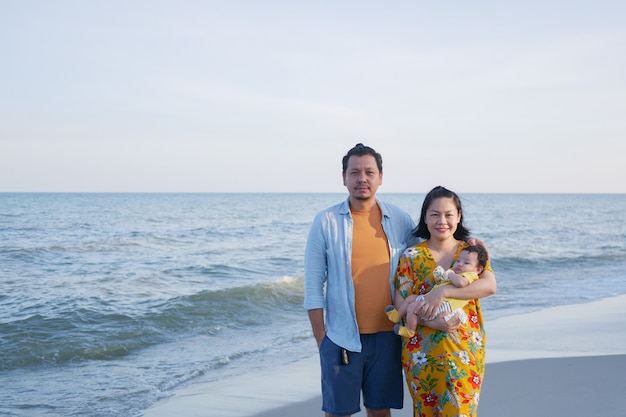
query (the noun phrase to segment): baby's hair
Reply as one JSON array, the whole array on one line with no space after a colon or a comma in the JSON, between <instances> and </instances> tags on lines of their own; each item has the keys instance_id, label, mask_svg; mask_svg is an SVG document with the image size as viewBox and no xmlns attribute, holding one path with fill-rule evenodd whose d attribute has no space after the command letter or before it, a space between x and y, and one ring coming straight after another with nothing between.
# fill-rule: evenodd
<instances>
[{"instance_id":1,"label":"baby's hair","mask_svg":"<svg viewBox=\"0 0 626 417\"><path fill-rule=\"evenodd\" d=\"M463 249L463 251L466 251L470 253L476 253L479 266L483 267L483 269L486 265L488 260L488 255L486 250L483 246L477 245L472 245Z\"/></svg>"}]
</instances>

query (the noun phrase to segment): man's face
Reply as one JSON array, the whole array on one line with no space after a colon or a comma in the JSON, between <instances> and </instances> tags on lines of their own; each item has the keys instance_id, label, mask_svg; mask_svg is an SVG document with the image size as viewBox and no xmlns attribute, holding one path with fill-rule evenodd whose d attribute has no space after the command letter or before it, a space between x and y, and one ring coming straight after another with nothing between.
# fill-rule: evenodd
<instances>
[{"instance_id":1,"label":"man's face","mask_svg":"<svg viewBox=\"0 0 626 417\"><path fill-rule=\"evenodd\" d=\"M356 156L353 155L348 159L346 171L343 178L343 183L348 190L351 199L360 200L368 200L374 198L378 188L382 183L382 172L379 171L374 156L370 155Z\"/></svg>"}]
</instances>

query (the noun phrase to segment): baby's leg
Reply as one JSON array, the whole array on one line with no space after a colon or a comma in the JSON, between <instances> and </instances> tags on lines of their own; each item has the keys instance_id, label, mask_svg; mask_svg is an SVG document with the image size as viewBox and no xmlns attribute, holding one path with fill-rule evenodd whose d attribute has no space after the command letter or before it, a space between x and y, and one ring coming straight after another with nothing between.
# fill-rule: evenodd
<instances>
[{"instance_id":1,"label":"baby's leg","mask_svg":"<svg viewBox=\"0 0 626 417\"><path fill-rule=\"evenodd\" d=\"M407 297L407 298L401 307L405 314L404 318L407 325L403 326L398 323L394 328L395 333L401 336L408 337L414 337L418 319L415 310L415 303L424 299L423 295L418 295L416 296L411 296L411 298Z\"/></svg>"},{"instance_id":2,"label":"baby's leg","mask_svg":"<svg viewBox=\"0 0 626 417\"><path fill-rule=\"evenodd\" d=\"M390 305L386 307L385 312L390 320L394 323L398 323L406 315L408 306L410 304L416 299L417 295L411 295L402 301L401 305L397 309L394 305Z\"/></svg>"},{"instance_id":3,"label":"baby's leg","mask_svg":"<svg viewBox=\"0 0 626 417\"><path fill-rule=\"evenodd\" d=\"M415 331L417 327L418 317L415 311L416 307L416 303L424 300L424 295L417 295L414 299L406 308L406 323L409 330Z\"/></svg>"},{"instance_id":4,"label":"baby's leg","mask_svg":"<svg viewBox=\"0 0 626 417\"><path fill-rule=\"evenodd\" d=\"M411 295L406 298L405 298L401 304L398 309L398 313L399 312L401 317L405 317L407 313L409 306L413 303L419 298L423 299L423 295Z\"/></svg>"},{"instance_id":5,"label":"baby's leg","mask_svg":"<svg viewBox=\"0 0 626 417\"><path fill-rule=\"evenodd\" d=\"M416 313L415 312L415 307L414 306L410 307L406 314L406 326L409 330L414 331L416 330L418 321L418 317Z\"/></svg>"}]
</instances>

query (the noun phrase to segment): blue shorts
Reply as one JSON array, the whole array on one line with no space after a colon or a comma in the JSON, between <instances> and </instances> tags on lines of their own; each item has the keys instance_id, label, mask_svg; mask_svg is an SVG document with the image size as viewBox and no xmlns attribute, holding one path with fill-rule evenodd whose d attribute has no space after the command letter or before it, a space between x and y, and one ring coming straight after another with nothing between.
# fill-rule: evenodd
<instances>
[{"instance_id":1,"label":"blue shorts","mask_svg":"<svg viewBox=\"0 0 626 417\"><path fill-rule=\"evenodd\" d=\"M331 341L328 337L324 338L320 346L320 358L322 382L322 397L323 401L322 410L336 416L352 415L360 411L361 391L363 392L363 404L367 409L376 410L393 408L402 409L404 392L401 359L401 338L393 332L381 332L373 334L361 334L362 352L348 352L349 363L345 365L341 363L341 348Z\"/></svg>"}]
</instances>

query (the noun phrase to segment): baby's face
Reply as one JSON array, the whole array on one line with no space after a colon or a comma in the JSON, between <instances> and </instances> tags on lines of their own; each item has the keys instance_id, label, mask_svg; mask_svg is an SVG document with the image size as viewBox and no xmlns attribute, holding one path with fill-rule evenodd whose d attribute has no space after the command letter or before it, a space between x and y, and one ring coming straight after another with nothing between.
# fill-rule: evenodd
<instances>
[{"instance_id":1,"label":"baby's face","mask_svg":"<svg viewBox=\"0 0 626 417\"><path fill-rule=\"evenodd\" d=\"M480 267L478 261L478 254L474 252L462 251L461 252L458 257L453 266L454 272L458 274L464 272L481 272Z\"/></svg>"}]
</instances>

